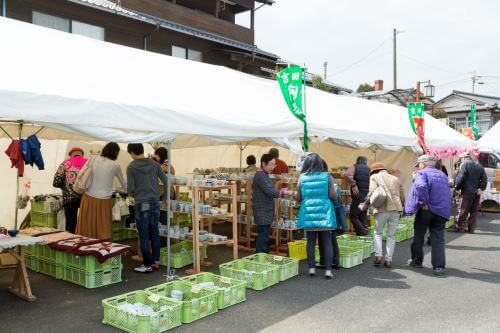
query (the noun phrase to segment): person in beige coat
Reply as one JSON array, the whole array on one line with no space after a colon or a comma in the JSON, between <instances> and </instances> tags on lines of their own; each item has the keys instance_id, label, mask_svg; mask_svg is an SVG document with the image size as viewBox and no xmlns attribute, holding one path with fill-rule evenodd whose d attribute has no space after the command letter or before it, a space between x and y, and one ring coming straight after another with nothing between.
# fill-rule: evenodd
<instances>
[{"instance_id":1,"label":"person in beige coat","mask_svg":"<svg viewBox=\"0 0 500 333\"><path fill-rule=\"evenodd\" d=\"M386 192L387 196L385 202L379 208L374 208L375 222L374 248L375 252L374 265L379 267L382 263L383 250L382 247L382 235L385 225L387 225L387 231L386 252L384 266L388 268L392 268L392 259L395 248L395 235L399 221L400 214L403 210L404 204L404 192L402 186L397 177L389 174L382 163L374 163L371 167L369 191L366 202L360 208L364 210L368 209L370 202L370 197L380 184Z\"/></svg>"}]
</instances>

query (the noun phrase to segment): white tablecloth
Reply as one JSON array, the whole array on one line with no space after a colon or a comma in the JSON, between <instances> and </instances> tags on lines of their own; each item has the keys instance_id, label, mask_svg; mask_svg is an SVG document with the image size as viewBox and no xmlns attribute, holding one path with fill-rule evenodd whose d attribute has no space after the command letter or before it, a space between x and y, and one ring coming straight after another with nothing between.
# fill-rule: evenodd
<instances>
[{"instance_id":1,"label":"white tablecloth","mask_svg":"<svg viewBox=\"0 0 500 333\"><path fill-rule=\"evenodd\" d=\"M27 246L37 244L44 243L44 239L41 237L19 236L8 239L0 239L0 250L6 249L13 248L17 246Z\"/></svg>"},{"instance_id":2,"label":"white tablecloth","mask_svg":"<svg viewBox=\"0 0 500 333\"><path fill-rule=\"evenodd\" d=\"M481 202L485 201L486 200L491 200L495 201L500 204L500 192L496 192L494 193L490 191L485 191L481 197Z\"/></svg>"}]
</instances>

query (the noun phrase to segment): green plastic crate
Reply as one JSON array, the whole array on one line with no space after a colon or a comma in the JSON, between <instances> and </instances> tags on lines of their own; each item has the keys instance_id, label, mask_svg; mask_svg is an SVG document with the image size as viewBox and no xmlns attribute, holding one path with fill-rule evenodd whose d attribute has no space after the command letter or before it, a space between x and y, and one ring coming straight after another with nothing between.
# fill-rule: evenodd
<instances>
[{"instance_id":1,"label":"green plastic crate","mask_svg":"<svg viewBox=\"0 0 500 333\"><path fill-rule=\"evenodd\" d=\"M53 277L57 279L63 279L64 277L64 269L62 265L58 264L54 261L39 259L37 259L37 272Z\"/></svg>"},{"instance_id":2,"label":"green plastic crate","mask_svg":"<svg viewBox=\"0 0 500 333\"><path fill-rule=\"evenodd\" d=\"M98 271L106 270L110 270L113 268L120 268L122 263L121 255L110 258L103 263L99 262L96 257L92 256L77 256L71 253L62 252L62 262L64 266L70 267L90 273L95 273Z\"/></svg>"},{"instance_id":3,"label":"green plastic crate","mask_svg":"<svg viewBox=\"0 0 500 333\"><path fill-rule=\"evenodd\" d=\"M299 273L299 260L285 257L281 256L271 255L264 253L258 253L244 258L244 260L248 260L260 263L265 263L273 265L278 266L279 270L280 281L284 281L298 275Z\"/></svg>"},{"instance_id":4,"label":"green plastic crate","mask_svg":"<svg viewBox=\"0 0 500 333\"><path fill-rule=\"evenodd\" d=\"M205 282L213 282L215 285L214 291L216 289L218 294L217 299L217 303L218 309L223 309L246 300L246 282L244 281L234 279L213 274L214 273L201 273L181 278L180 280L193 285Z\"/></svg>"},{"instance_id":5,"label":"green plastic crate","mask_svg":"<svg viewBox=\"0 0 500 333\"><path fill-rule=\"evenodd\" d=\"M26 254L25 255L25 259L26 267L31 270L35 272L39 271L38 270L38 261L36 257L32 255Z\"/></svg>"},{"instance_id":6,"label":"green plastic crate","mask_svg":"<svg viewBox=\"0 0 500 333\"><path fill-rule=\"evenodd\" d=\"M193 263L193 243L188 241L181 241L181 242L171 245L171 268L180 268L184 267ZM167 247L160 248L160 265L167 266ZM200 257L205 259L207 256L207 246L200 246Z\"/></svg>"},{"instance_id":7,"label":"green plastic crate","mask_svg":"<svg viewBox=\"0 0 500 333\"><path fill-rule=\"evenodd\" d=\"M36 245L29 245L31 246L27 246L23 247L24 251L25 254L28 255L35 257L37 257L37 249Z\"/></svg>"},{"instance_id":8,"label":"green plastic crate","mask_svg":"<svg viewBox=\"0 0 500 333\"><path fill-rule=\"evenodd\" d=\"M117 328L130 333L161 333L181 325L181 303L177 301L161 297L148 297L145 291L140 290L102 300L102 304L104 311L103 323ZM132 304L140 303L151 307L155 312L155 316L137 315L119 309L120 305L128 303Z\"/></svg>"},{"instance_id":9,"label":"green plastic crate","mask_svg":"<svg viewBox=\"0 0 500 333\"><path fill-rule=\"evenodd\" d=\"M40 259L50 261L54 261L56 264L63 265L63 256L66 252L58 251L56 250L51 248L47 245L43 245L37 244L38 245L34 245L35 249L36 257Z\"/></svg>"},{"instance_id":10,"label":"green plastic crate","mask_svg":"<svg viewBox=\"0 0 500 333\"><path fill-rule=\"evenodd\" d=\"M161 285L145 289L147 295L157 295L163 297L170 298L172 290L178 290L183 292L184 296L182 303L182 313L181 317L183 323L190 323L197 320L218 312L218 295L217 291L211 290L204 288L199 288L183 281L173 281Z\"/></svg>"},{"instance_id":11,"label":"green plastic crate","mask_svg":"<svg viewBox=\"0 0 500 333\"><path fill-rule=\"evenodd\" d=\"M126 227L126 219L122 217L121 220L115 221L112 222L112 227L113 231L118 230L125 229Z\"/></svg>"},{"instance_id":12,"label":"green plastic crate","mask_svg":"<svg viewBox=\"0 0 500 333\"><path fill-rule=\"evenodd\" d=\"M138 237L138 232L135 230L129 229L125 229L125 236L124 234L125 239L133 239Z\"/></svg>"},{"instance_id":13,"label":"green plastic crate","mask_svg":"<svg viewBox=\"0 0 500 333\"><path fill-rule=\"evenodd\" d=\"M339 249L339 266L343 268L351 268L358 265L362 264L363 258L363 251L361 250L353 250L349 248L341 247Z\"/></svg>"},{"instance_id":14,"label":"green plastic crate","mask_svg":"<svg viewBox=\"0 0 500 333\"><path fill-rule=\"evenodd\" d=\"M83 270L68 266L64 266L64 280L87 288L96 288L116 283L121 282L122 265L121 267L114 268L107 270L98 271L94 273L90 273Z\"/></svg>"},{"instance_id":15,"label":"green plastic crate","mask_svg":"<svg viewBox=\"0 0 500 333\"><path fill-rule=\"evenodd\" d=\"M112 233L112 241L120 241L125 239L126 235L126 231L125 229L121 229L119 230L113 230Z\"/></svg>"},{"instance_id":16,"label":"green plastic crate","mask_svg":"<svg viewBox=\"0 0 500 333\"><path fill-rule=\"evenodd\" d=\"M45 201L36 201L33 199L30 200L31 206L31 212L42 213L56 213L55 211L55 207L45 207Z\"/></svg>"},{"instance_id":17,"label":"green plastic crate","mask_svg":"<svg viewBox=\"0 0 500 333\"><path fill-rule=\"evenodd\" d=\"M238 259L230 262L218 265L221 275L239 280L246 281L247 287L248 288L256 290L262 290L271 286L279 282L279 270L277 266L249 261L249 260Z\"/></svg>"},{"instance_id":18,"label":"green plastic crate","mask_svg":"<svg viewBox=\"0 0 500 333\"><path fill-rule=\"evenodd\" d=\"M30 226L33 227L46 227L57 228L57 214L55 213L42 213L30 211Z\"/></svg>"}]
</instances>

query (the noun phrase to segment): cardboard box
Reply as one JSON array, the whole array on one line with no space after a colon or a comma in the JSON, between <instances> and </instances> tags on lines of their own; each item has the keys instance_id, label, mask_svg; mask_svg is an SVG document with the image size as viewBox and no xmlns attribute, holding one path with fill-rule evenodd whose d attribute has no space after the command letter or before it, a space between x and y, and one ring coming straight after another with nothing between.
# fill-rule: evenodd
<instances>
[{"instance_id":1,"label":"cardboard box","mask_svg":"<svg viewBox=\"0 0 500 333\"><path fill-rule=\"evenodd\" d=\"M0 266L10 266L15 265L17 264L17 260L11 255L8 253L0 253Z\"/></svg>"}]
</instances>

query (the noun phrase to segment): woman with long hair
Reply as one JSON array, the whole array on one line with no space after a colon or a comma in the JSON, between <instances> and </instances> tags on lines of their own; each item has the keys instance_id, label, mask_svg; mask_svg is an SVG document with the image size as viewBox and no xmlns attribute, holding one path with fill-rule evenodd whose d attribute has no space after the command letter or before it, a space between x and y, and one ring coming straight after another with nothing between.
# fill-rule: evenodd
<instances>
[{"instance_id":1,"label":"woman with long hair","mask_svg":"<svg viewBox=\"0 0 500 333\"><path fill-rule=\"evenodd\" d=\"M315 252L316 240L319 237L323 250L325 270L325 277L330 280L333 276L331 269L333 262L332 231L336 230L336 221L335 210L332 201L336 201L336 197L333 179L329 173L324 171L323 161L318 154L312 153L305 158L299 180L297 195L297 201L301 202L298 221L298 228L305 230L307 238L307 258L310 276L315 276Z\"/></svg>"}]
</instances>

